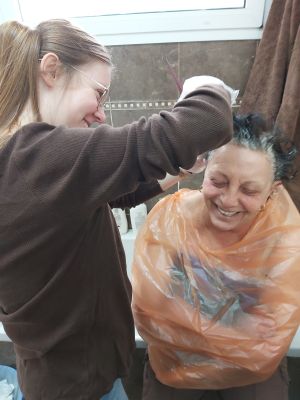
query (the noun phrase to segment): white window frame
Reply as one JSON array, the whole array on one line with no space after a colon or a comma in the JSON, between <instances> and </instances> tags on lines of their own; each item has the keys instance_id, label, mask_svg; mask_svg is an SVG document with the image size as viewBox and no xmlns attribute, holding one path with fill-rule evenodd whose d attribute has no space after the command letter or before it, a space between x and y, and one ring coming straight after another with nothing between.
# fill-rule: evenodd
<instances>
[{"instance_id":1,"label":"white window frame","mask_svg":"<svg viewBox=\"0 0 300 400\"><path fill-rule=\"evenodd\" d=\"M68 18L75 24L81 27L97 38L102 43L106 45L115 45L184 42L228 40L237 40L260 39L262 34L263 26L271 4L272 0L246 0L245 8L231 9L220 9L188 11L110 15ZM17 0L1 0L0 9L0 19L15 19L22 20ZM22 21L32 26L40 21L28 21Z\"/></svg>"}]
</instances>

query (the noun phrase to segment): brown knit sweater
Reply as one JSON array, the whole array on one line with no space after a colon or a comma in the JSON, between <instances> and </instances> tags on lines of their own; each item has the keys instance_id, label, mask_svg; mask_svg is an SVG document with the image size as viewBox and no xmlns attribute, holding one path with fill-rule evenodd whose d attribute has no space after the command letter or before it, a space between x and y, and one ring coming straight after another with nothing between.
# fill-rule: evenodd
<instances>
[{"instance_id":1,"label":"brown knit sweater","mask_svg":"<svg viewBox=\"0 0 300 400\"><path fill-rule=\"evenodd\" d=\"M177 175L179 166L186 168L191 167L199 153L221 145L230 140L232 133L232 116L227 95L221 88L203 87L175 106L172 112L163 112L148 119L141 118L138 122L119 128L102 125L94 129L69 129L51 126L44 123L32 123L21 128L0 151L0 318L8 335L14 343L20 384L26 400L97 400L110 389L115 379L127 375L134 346L134 329L131 311L131 287L127 276L125 258L118 230L109 206L133 206L157 194L160 190L156 180L163 178L166 171Z\"/></svg>"}]
</instances>

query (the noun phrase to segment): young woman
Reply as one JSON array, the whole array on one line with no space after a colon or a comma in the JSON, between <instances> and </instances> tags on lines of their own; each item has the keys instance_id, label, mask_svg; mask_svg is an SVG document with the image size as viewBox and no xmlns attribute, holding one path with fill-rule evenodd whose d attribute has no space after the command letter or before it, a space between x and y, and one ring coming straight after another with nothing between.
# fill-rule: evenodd
<instances>
[{"instance_id":1,"label":"young woman","mask_svg":"<svg viewBox=\"0 0 300 400\"><path fill-rule=\"evenodd\" d=\"M131 288L126 272L125 257L120 238L110 207L133 206L161 192L161 187L156 180L164 178L166 172L177 176L180 167L190 168L200 153L224 144L232 137L232 121L230 97L222 82L201 82L170 112L164 112L120 128L113 128L104 124L105 116L103 107L110 86L112 63L107 50L86 33L64 20L51 20L42 23L32 30L17 22L8 22L0 25L0 315L0 319L15 348L19 381L26 400L70 400L82 399L95 400L106 394L105 399L126 399L119 377L127 375L134 346L134 330L131 309ZM101 123L97 128L89 127L94 123Z\"/></svg>"},{"instance_id":2,"label":"young woman","mask_svg":"<svg viewBox=\"0 0 300 400\"><path fill-rule=\"evenodd\" d=\"M234 117L234 133L232 141L208 154L203 184L201 191L182 190L161 200L151 211L136 243L136 252L133 264L133 307L136 325L148 345L149 361L145 364L143 400L191 400L210 399L241 400L288 399L288 382L285 355L300 322L300 295L298 285L300 277L300 215L281 182L291 174L290 169L296 154L295 146L289 146L274 132L264 131L263 120L254 115Z\"/></svg>"}]
</instances>

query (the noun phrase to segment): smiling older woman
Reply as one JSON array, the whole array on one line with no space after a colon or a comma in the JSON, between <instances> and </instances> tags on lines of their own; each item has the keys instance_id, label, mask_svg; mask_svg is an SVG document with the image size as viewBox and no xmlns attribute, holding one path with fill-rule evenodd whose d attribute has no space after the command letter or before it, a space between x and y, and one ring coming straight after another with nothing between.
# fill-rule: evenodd
<instances>
[{"instance_id":1,"label":"smiling older woman","mask_svg":"<svg viewBox=\"0 0 300 400\"><path fill-rule=\"evenodd\" d=\"M256 115L234 117L234 135L231 142L207 154L207 163L202 190L184 189L163 199L152 209L136 243L136 251L133 267L133 307L137 328L148 343L149 361L145 364L143 400L254 399L271 398L281 400L288 398L288 382L285 355L300 321L300 294L298 286L300 279L300 215L282 184L283 179L289 178L296 149L275 132L265 132L263 121Z\"/></svg>"}]
</instances>

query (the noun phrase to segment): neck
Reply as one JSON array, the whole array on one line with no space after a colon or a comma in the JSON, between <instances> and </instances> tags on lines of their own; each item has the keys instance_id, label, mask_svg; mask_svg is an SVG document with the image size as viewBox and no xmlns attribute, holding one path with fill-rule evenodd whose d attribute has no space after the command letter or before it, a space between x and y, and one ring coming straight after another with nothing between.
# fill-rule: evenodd
<instances>
[{"instance_id":1,"label":"neck","mask_svg":"<svg viewBox=\"0 0 300 400\"><path fill-rule=\"evenodd\" d=\"M249 228L248 226L244 226L242 230L240 228L238 231L234 230L222 231L214 227L211 223L207 215L206 215L204 219L203 226L204 236L207 247L213 250L215 250L226 247L230 246L240 241L245 235L248 232Z\"/></svg>"},{"instance_id":2,"label":"neck","mask_svg":"<svg viewBox=\"0 0 300 400\"><path fill-rule=\"evenodd\" d=\"M232 245L236 243L242 239L244 235L241 234L234 231L225 231L227 232L220 231L211 227L207 227L207 231L210 239L208 243L213 243L216 248L226 247Z\"/></svg>"},{"instance_id":3,"label":"neck","mask_svg":"<svg viewBox=\"0 0 300 400\"><path fill-rule=\"evenodd\" d=\"M18 130L23 126L32 122L36 122L37 118L35 117L33 112L31 106L27 103L23 111L16 122L9 128L0 130L0 137L5 139L2 141L6 141L6 137L8 139Z\"/></svg>"},{"instance_id":4,"label":"neck","mask_svg":"<svg viewBox=\"0 0 300 400\"><path fill-rule=\"evenodd\" d=\"M25 107L18 120L18 129L25 125L33 122L37 122L37 119L33 112L31 105L30 105L28 101Z\"/></svg>"}]
</instances>

